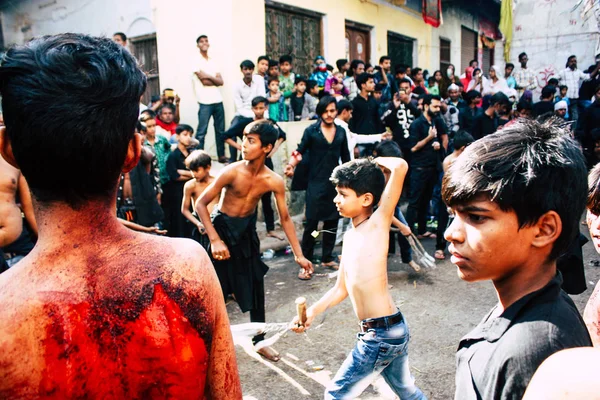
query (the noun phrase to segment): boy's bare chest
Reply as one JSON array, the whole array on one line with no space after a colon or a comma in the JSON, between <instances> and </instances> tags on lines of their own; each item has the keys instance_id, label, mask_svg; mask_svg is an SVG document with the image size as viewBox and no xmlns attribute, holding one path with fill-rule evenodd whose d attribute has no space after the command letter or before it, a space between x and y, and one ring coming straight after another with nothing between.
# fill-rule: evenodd
<instances>
[{"instance_id":1,"label":"boy's bare chest","mask_svg":"<svg viewBox=\"0 0 600 400\"><path fill-rule=\"evenodd\" d=\"M264 176L246 176L242 175L237 177L227 189L227 195L231 195L240 199L259 199L263 194L272 190L272 181Z\"/></svg>"}]
</instances>

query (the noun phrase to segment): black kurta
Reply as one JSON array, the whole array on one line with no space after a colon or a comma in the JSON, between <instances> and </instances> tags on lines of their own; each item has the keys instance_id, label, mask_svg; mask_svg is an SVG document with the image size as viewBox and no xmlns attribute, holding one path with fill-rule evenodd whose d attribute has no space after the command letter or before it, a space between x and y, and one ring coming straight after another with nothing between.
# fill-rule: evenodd
<instances>
[{"instance_id":1,"label":"black kurta","mask_svg":"<svg viewBox=\"0 0 600 400\"><path fill-rule=\"evenodd\" d=\"M339 219L339 214L333 201L336 195L335 187L329 180L333 171L340 163L340 157L343 163L349 161L350 157L346 135L342 127L335 125L336 131L332 144L327 141L321 129L321 122L320 120L305 130L297 151L302 154L310 153L310 161L308 177L308 187L306 191L306 218L321 221Z\"/></svg>"}]
</instances>

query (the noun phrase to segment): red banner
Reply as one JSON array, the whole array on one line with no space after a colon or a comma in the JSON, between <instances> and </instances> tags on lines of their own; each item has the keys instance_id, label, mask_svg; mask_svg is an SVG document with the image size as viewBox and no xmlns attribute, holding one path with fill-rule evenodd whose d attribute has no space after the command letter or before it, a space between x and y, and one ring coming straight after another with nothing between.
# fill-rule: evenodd
<instances>
[{"instance_id":1,"label":"red banner","mask_svg":"<svg viewBox=\"0 0 600 400\"><path fill-rule=\"evenodd\" d=\"M424 22L431 25L436 28L440 26L442 22L442 13L441 0L422 0L422 14Z\"/></svg>"}]
</instances>

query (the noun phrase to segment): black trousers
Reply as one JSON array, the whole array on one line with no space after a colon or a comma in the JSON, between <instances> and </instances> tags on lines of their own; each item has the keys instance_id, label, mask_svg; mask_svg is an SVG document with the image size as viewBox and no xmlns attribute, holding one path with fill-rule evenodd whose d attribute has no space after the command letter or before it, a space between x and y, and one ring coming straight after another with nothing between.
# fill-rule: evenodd
<instances>
[{"instance_id":1,"label":"black trousers","mask_svg":"<svg viewBox=\"0 0 600 400\"><path fill-rule=\"evenodd\" d=\"M449 220L449 216L446 205L442 202L440 202L438 210L438 224L436 236L437 236L436 241L436 250L440 250L445 251L447 243L444 237L445 230L447 229Z\"/></svg>"},{"instance_id":2,"label":"black trousers","mask_svg":"<svg viewBox=\"0 0 600 400\"><path fill-rule=\"evenodd\" d=\"M274 211L272 205L271 199L272 195L272 192L266 192L261 198L262 208L267 232L275 230L274 219ZM271 158L265 158L265 164L269 169L273 170L273 162Z\"/></svg>"},{"instance_id":3,"label":"black trousers","mask_svg":"<svg viewBox=\"0 0 600 400\"><path fill-rule=\"evenodd\" d=\"M426 227L429 205L432 197L433 189L438 179L438 173L436 168L414 168L411 173L410 182L411 186L410 188L409 203L406 217L409 226L413 231L415 223L418 223L418 234L424 234L427 230L427 225Z\"/></svg>"},{"instance_id":4,"label":"black trousers","mask_svg":"<svg viewBox=\"0 0 600 400\"><path fill-rule=\"evenodd\" d=\"M336 232L339 218L334 220L323 221L323 228L324 232L319 233L322 239L322 257L321 259L323 263L334 261L333 252L335 246ZM315 239L312 235L313 231L317 230L319 220L307 219L304 231L301 245L303 254L307 259L312 260L314 255Z\"/></svg>"},{"instance_id":5,"label":"black trousers","mask_svg":"<svg viewBox=\"0 0 600 400\"><path fill-rule=\"evenodd\" d=\"M254 298L256 306L255 308L250 310L250 322L258 322L262 323L266 322L265 301L264 278L259 280L254 280ZM265 334L261 334L253 337L253 345L265 339Z\"/></svg>"}]
</instances>

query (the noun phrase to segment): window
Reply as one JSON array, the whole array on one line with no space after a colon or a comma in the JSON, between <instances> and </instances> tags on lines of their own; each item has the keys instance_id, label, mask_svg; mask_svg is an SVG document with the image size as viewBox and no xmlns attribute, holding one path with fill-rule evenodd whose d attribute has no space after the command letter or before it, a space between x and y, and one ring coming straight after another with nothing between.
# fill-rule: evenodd
<instances>
[{"instance_id":1,"label":"window","mask_svg":"<svg viewBox=\"0 0 600 400\"><path fill-rule=\"evenodd\" d=\"M393 67L397 65L403 65L411 67L413 66L413 61L414 39L392 32L388 32L388 55L391 59Z\"/></svg>"},{"instance_id":2,"label":"window","mask_svg":"<svg viewBox=\"0 0 600 400\"><path fill-rule=\"evenodd\" d=\"M444 39L440 38L440 69L445 77L446 70L451 63L451 41Z\"/></svg>"},{"instance_id":3,"label":"window","mask_svg":"<svg viewBox=\"0 0 600 400\"><path fill-rule=\"evenodd\" d=\"M130 40L132 53L136 58L143 71L144 71L147 77L147 88L141 101L145 104L149 104L152 96L160 95L160 89L158 63L157 48L156 34L151 34L132 38Z\"/></svg>"},{"instance_id":4,"label":"window","mask_svg":"<svg viewBox=\"0 0 600 400\"><path fill-rule=\"evenodd\" d=\"M294 57L294 72L304 75L310 75L313 70L313 63L316 56L322 54L321 25L321 14L273 2L267 0L265 9L266 29L266 51L268 56L278 60L280 56L289 54Z\"/></svg>"}]
</instances>

